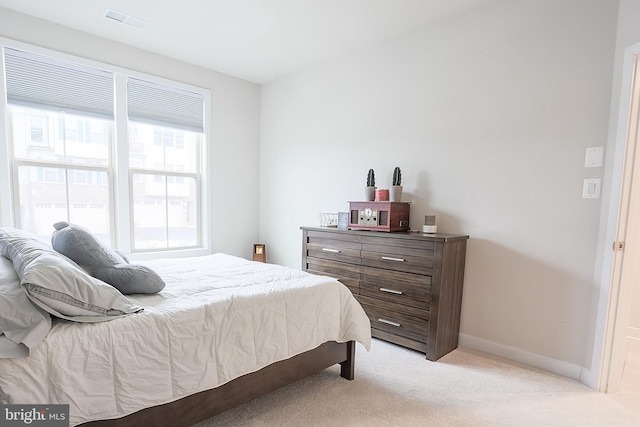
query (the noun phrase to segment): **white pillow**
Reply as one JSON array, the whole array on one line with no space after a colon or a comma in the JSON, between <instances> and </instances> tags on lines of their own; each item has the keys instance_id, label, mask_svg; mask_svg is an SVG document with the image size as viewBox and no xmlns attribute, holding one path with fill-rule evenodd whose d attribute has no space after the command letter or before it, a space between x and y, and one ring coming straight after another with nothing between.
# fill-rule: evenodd
<instances>
[{"instance_id":1,"label":"white pillow","mask_svg":"<svg viewBox=\"0 0 640 427\"><path fill-rule=\"evenodd\" d=\"M78 322L94 322L110 320L122 316L142 311L142 308L133 304L115 288L89 275L72 261L52 249L34 235L25 231L12 228L0 228L0 254L12 260L16 272L23 288L30 300L40 308L58 317Z\"/></svg>"},{"instance_id":2,"label":"white pillow","mask_svg":"<svg viewBox=\"0 0 640 427\"><path fill-rule=\"evenodd\" d=\"M20 281L14 270L12 262L0 255L0 358L24 357L29 355L29 348L33 348L45 338L51 326L51 319L50 314L32 304L20 285Z\"/></svg>"}]
</instances>

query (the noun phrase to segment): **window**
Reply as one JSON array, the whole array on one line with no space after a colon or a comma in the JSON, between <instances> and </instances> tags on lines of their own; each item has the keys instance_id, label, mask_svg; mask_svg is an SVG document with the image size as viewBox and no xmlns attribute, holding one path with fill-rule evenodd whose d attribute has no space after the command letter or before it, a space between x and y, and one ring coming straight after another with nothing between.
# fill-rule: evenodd
<instances>
[{"instance_id":1,"label":"window","mask_svg":"<svg viewBox=\"0 0 640 427\"><path fill-rule=\"evenodd\" d=\"M161 127L143 123L130 122L130 135L136 135L135 144L141 148L140 152L130 152L130 164L138 166L131 168L132 176L132 197L134 204L134 246L136 250L199 246L199 200L201 152L202 135L199 133ZM183 142L181 149L172 144L164 144L160 145L156 144L158 134L169 135L180 134Z\"/></svg>"},{"instance_id":2,"label":"window","mask_svg":"<svg viewBox=\"0 0 640 427\"><path fill-rule=\"evenodd\" d=\"M184 85L127 75L122 70L110 71L106 67L86 66L83 60L67 61L4 47L4 74L7 91L6 108L8 119L10 160L7 164L11 175L12 208L15 225L33 232L48 240L55 222L64 220L85 226L108 243L129 252L202 248L208 242L203 239L203 217L207 217L203 202L204 146L206 140L204 129L205 92ZM129 112L124 126L116 122L114 107ZM115 129L128 128L128 134L116 136ZM116 98L115 93L127 93L126 98Z\"/></svg>"},{"instance_id":3,"label":"window","mask_svg":"<svg viewBox=\"0 0 640 427\"><path fill-rule=\"evenodd\" d=\"M108 243L113 243L111 225L113 221L110 208L113 204L113 186L109 184L112 172L111 143L114 121L94 118L88 118L56 112L9 105L10 131L14 161L13 167L17 181L14 185L15 214L20 227L33 232L48 241L55 222L63 220L83 225L91 230ZM77 128L78 123L91 122L96 129L100 129L100 143L89 146L65 138L65 127ZM30 137L24 138L25 134L21 132L24 123L34 123L33 117L46 118L40 121L52 127L41 133L46 139L35 145ZM92 203L101 203L107 207L98 214L85 206ZM55 206L67 205L69 209L60 209ZM34 134L30 131L27 136Z\"/></svg>"},{"instance_id":4,"label":"window","mask_svg":"<svg viewBox=\"0 0 640 427\"><path fill-rule=\"evenodd\" d=\"M129 151L129 161L132 178L130 187L133 203L133 246L135 250L166 249L177 247L196 247L201 245L200 223L202 146L203 140L203 99L202 95L137 79L129 78L127 84L130 145L137 148Z\"/></svg>"}]
</instances>

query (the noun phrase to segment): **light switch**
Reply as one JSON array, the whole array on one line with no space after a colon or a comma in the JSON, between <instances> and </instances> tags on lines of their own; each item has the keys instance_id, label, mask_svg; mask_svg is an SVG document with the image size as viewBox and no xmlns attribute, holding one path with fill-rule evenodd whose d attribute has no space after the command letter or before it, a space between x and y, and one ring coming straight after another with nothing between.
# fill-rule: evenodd
<instances>
[{"instance_id":1,"label":"light switch","mask_svg":"<svg viewBox=\"0 0 640 427\"><path fill-rule=\"evenodd\" d=\"M601 178L596 178L594 179L585 179L583 185L583 198L599 198L600 194L601 184Z\"/></svg>"},{"instance_id":2,"label":"light switch","mask_svg":"<svg viewBox=\"0 0 640 427\"><path fill-rule=\"evenodd\" d=\"M590 147L586 149L585 162L585 167L602 167L603 159L604 147L600 146L601 147Z\"/></svg>"}]
</instances>

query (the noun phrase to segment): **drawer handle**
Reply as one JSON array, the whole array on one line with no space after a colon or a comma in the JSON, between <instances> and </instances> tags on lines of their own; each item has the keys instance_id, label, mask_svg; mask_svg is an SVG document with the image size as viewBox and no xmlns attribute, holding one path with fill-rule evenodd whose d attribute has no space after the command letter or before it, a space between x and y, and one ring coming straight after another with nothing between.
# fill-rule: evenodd
<instances>
[{"instance_id":1,"label":"drawer handle","mask_svg":"<svg viewBox=\"0 0 640 427\"><path fill-rule=\"evenodd\" d=\"M336 249L326 248L322 248L322 251L334 253L340 253L340 250Z\"/></svg>"},{"instance_id":2,"label":"drawer handle","mask_svg":"<svg viewBox=\"0 0 640 427\"><path fill-rule=\"evenodd\" d=\"M384 288L380 288L380 291L384 292L398 295L402 295L404 293L401 291L394 290L392 289Z\"/></svg>"},{"instance_id":3,"label":"drawer handle","mask_svg":"<svg viewBox=\"0 0 640 427\"><path fill-rule=\"evenodd\" d=\"M396 258L392 257L383 256L381 258L384 260L386 260L400 262L405 262L405 259L400 258Z\"/></svg>"},{"instance_id":4,"label":"drawer handle","mask_svg":"<svg viewBox=\"0 0 640 427\"><path fill-rule=\"evenodd\" d=\"M378 320L379 322L387 324L392 326L399 327L401 326L401 324L381 318L378 318Z\"/></svg>"}]
</instances>

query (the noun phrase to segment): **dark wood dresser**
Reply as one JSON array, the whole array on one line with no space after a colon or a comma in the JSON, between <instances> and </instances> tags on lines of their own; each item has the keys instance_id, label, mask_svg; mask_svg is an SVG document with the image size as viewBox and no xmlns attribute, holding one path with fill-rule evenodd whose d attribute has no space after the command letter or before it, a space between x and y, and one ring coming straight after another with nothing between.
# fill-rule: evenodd
<instances>
[{"instance_id":1,"label":"dark wood dresser","mask_svg":"<svg viewBox=\"0 0 640 427\"><path fill-rule=\"evenodd\" d=\"M458 343L467 240L470 236L439 233L427 234L408 232L389 233L372 231L338 230L334 228L320 228L300 227L303 233L302 256L302 269L309 272L337 278L352 291L370 318L373 336L423 352L428 360L434 361L456 348Z\"/></svg>"}]
</instances>

